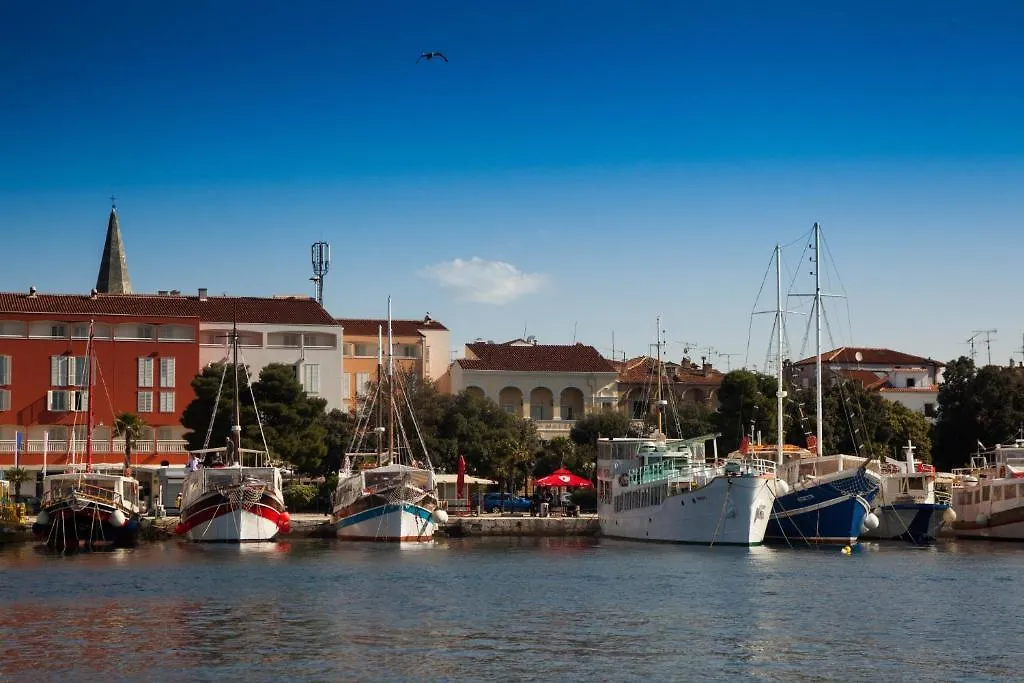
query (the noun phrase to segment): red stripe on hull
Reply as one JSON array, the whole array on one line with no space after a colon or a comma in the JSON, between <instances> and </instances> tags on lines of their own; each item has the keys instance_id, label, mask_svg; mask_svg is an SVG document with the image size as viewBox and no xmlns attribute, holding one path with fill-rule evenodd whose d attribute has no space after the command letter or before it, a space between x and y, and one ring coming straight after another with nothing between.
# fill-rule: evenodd
<instances>
[{"instance_id":1,"label":"red stripe on hull","mask_svg":"<svg viewBox=\"0 0 1024 683\"><path fill-rule=\"evenodd\" d=\"M190 530L217 517L234 512L234 508L229 504L225 502L218 504L210 504L195 512L184 515L176 531L179 535L184 535ZM279 510L261 501L251 506L247 511L260 516L272 522L283 531L289 526L282 520L285 510Z\"/></svg>"}]
</instances>

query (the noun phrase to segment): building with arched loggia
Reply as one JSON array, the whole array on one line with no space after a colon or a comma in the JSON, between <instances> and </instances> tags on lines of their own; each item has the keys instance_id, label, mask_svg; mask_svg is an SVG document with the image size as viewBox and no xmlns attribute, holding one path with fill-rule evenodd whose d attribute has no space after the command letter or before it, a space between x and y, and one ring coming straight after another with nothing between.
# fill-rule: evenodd
<instances>
[{"instance_id":1,"label":"building with arched loggia","mask_svg":"<svg viewBox=\"0 0 1024 683\"><path fill-rule=\"evenodd\" d=\"M616 409L618 404L617 372L615 367L593 347L579 343L570 345L541 345L532 340L519 339L504 343L478 342L466 345L465 357L452 362L445 385L454 393L463 391L474 392L493 400L507 412L530 419L534 422L541 438L548 439L558 436L567 436L576 420L597 411Z\"/></svg>"}]
</instances>

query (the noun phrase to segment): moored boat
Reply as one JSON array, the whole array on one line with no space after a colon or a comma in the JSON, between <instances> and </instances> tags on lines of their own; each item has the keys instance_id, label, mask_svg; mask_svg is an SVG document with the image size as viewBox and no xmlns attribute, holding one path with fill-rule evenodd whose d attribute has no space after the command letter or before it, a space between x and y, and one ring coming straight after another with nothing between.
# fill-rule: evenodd
<instances>
[{"instance_id":1,"label":"moored boat","mask_svg":"<svg viewBox=\"0 0 1024 683\"><path fill-rule=\"evenodd\" d=\"M391 323L391 301L388 297L387 373L384 369L382 330L378 330L378 355L376 387L359 420L332 498L332 518L338 539L354 541L417 542L431 541L438 525L447 522L447 513L439 507L434 474L429 455L418 438L421 450L415 455L402 415L406 415L413 431L419 432L413 413L394 373L393 346ZM366 443L372 434L376 444Z\"/></svg>"},{"instance_id":2,"label":"moored boat","mask_svg":"<svg viewBox=\"0 0 1024 683\"><path fill-rule=\"evenodd\" d=\"M992 450L972 456L971 467L952 470L957 482L953 488L953 505L958 518L950 525L954 536L965 539L1024 540L1024 438L1017 438L1012 445L996 445Z\"/></svg>"},{"instance_id":3,"label":"moored boat","mask_svg":"<svg viewBox=\"0 0 1024 683\"><path fill-rule=\"evenodd\" d=\"M754 546L762 543L775 494L774 464L770 461L721 460L705 455L706 442L713 442L717 435L711 434L690 439L666 439L659 433L649 438L598 438L597 499L600 528L603 536L636 540L716 545L720 544Z\"/></svg>"},{"instance_id":4,"label":"moored boat","mask_svg":"<svg viewBox=\"0 0 1024 683\"><path fill-rule=\"evenodd\" d=\"M94 412L93 408L94 376L96 369L94 323L90 322L86 350L84 406L87 416L85 439L85 463L71 463L68 472L44 476L40 511L33 526L33 533L50 548L63 551L88 550L116 547L130 547L138 540L140 507L139 482L133 476L126 461L119 474L103 473L94 470L93 455Z\"/></svg>"},{"instance_id":5,"label":"moored boat","mask_svg":"<svg viewBox=\"0 0 1024 683\"><path fill-rule=\"evenodd\" d=\"M234 328L231 335L234 381L233 404L234 423L225 447L205 448L190 452L189 471L182 484L180 519L175 532L190 541L232 543L271 541L280 533L290 532L290 518L283 498L281 470L271 464L269 452L264 437L262 450L242 448L238 380L238 332ZM227 371L226 364L220 380L222 387ZM215 402L211 422L217 416L217 406ZM199 455L203 455L203 464L199 464ZM263 438L263 431L261 423L259 433ZM250 464L243 462L248 456ZM256 410L257 422L261 419Z\"/></svg>"},{"instance_id":6,"label":"moored boat","mask_svg":"<svg viewBox=\"0 0 1024 683\"><path fill-rule=\"evenodd\" d=\"M902 540L916 544L925 544L935 542L943 526L955 520L957 516L951 507L949 494L936 488L936 472L933 466L915 461L913 454L914 446L909 442L904 448L905 458L903 462L888 458L880 465L881 487L872 511L880 521L876 527L863 532L862 538Z\"/></svg>"}]
</instances>

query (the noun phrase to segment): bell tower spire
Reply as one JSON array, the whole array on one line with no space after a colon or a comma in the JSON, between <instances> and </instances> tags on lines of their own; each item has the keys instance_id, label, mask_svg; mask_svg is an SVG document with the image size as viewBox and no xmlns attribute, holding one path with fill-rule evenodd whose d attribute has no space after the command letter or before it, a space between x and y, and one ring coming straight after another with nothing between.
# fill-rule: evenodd
<instances>
[{"instance_id":1,"label":"bell tower spire","mask_svg":"<svg viewBox=\"0 0 1024 683\"><path fill-rule=\"evenodd\" d=\"M105 242L96 285L96 290L100 293L112 293L121 294L132 293L132 289L128 271L125 251L120 229L115 196L111 196L111 208L109 216Z\"/></svg>"}]
</instances>

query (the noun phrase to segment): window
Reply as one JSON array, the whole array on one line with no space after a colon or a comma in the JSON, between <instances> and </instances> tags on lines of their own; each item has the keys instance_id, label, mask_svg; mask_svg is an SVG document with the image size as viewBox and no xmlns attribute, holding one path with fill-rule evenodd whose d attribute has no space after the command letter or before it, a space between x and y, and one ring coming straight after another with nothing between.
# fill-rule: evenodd
<instances>
[{"instance_id":1,"label":"window","mask_svg":"<svg viewBox=\"0 0 1024 683\"><path fill-rule=\"evenodd\" d=\"M10 395L10 390L4 389L0 389L0 412L9 411L11 403Z\"/></svg>"},{"instance_id":2,"label":"window","mask_svg":"<svg viewBox=\"0 0 1024 683\"><path fill-rule=\"evenodd\" d=\"M50 332L49 336L53 338L67 338L67 329L66 325L62 324L53 324L50 328Z\"/></svg>"},{"instance_id":3,"label":"window","mask_svg":"<svg viewBox=\"0 0 1024 683\"><path fill-rule=\"evenodd\" d=\"M927 417L934 417L936 414L935 407L934 403L924 403L924 415Z\"/></svg>"},{"instance_id":4,"label":"window","mask_svg":"<svg viewBox=\"0 0 1024 683\"><path fill-rule=\"evenodd\" d=\"M513 415L517 413L517 407L513 404L503 404L502 408L503 408L505 412Z\"/></svg>"},{"instance_id":5,"label":"window","mask_svg":"<svg viewBox=\"0 0 1024 683\"><path fill-rule=\"evenodd\" d=\"M70 357L66 356L51 356L51 386L63 387L70 385L70 373L73 372L74 364Z\"/></svg>"},{"instance_id":6,"label":"window","mask_svg":"<svg viewBox=\"0 0 1024 683\"><path fill-rule=\"evenodd\" d=\"M541 420L545 419L544 414L544 405L540 404L531 404L530 409L531 416L530 414L531 419L536 420Z\"/></svg>"},{"instance_id":7,"label":"window","mask_svg":"<svg viewBox=\"0 0 1024 683\"><path fill-rule=\"evenodd\" d=\"M916 382L915 378L907 378L906 383L907 388L914 388L916 383Z\"/></svg>"},{"instance_id":8,"label":"window","mask_svg":"<svg viewBox=\"0 0 1024 683\"><path fill-rule=\"evenodd\" d=\"M351 373L343 373L342 384L342 395L343 399L347 399L351 397Z\"/></svg>"},{"instance_id":9,"label":"window","mask_svg":"<svg viewBox=\"0 0 1024 683\"><path fill-rule=\"evenodd\" d=\"M11 377L12 356L0 355L0 385L8 385L12 384Z\"/></svg>"},{"instance_id":10,"label":"window","mask_svg":"<svg viewBox=\"0 0 1024 683\"><path fill-rule=\"evenodd\" d=\"M172 391L163 391L159 393L160 408L160 412L165 413L171 413L175 412L175 393Z\"/></svg>"},{"instance_id":11,"label":"window","mask_svg":"<svg viewBox=\"0 0 1024 683\"><path fill-rule=\"evenodd\" d=\"M83 412L88 410L89 391L68 391L68 395L69 410L77 412Z\"/></svg>"},{"instance_id":12,"label":"window","mask_svg":"<svg viewBox=\"0 0 1024 683\"><path fill-rule=\"evenodd\" d=\"M163 387L170 388L175 386L175 358L170 357L168 358L160 358L160 386Z\"/></svg>"},{"instance_id":13,"label":"window","mask_svg":"<svg viewBox=\"0 0 1024 683\"><path fill-rule=\"evenodd\" d=\"M140 357L138 360L138 387L150 387L154 386L153 381L153 359L149 357Z\"/></svg>"},{"instance_id":14,"label":"window","mask_svg":"<svg viewBox=\"0 0 1024 683\"><path fill-rule=\"evenodd\" d=\"M299 347L301 344L301 335L297 334L284 334L282 337L282 345L288 347Z\"/></svg>"},{"instance_id":15,"label":"window","mask_svg":"<svg viewBox=\"0 0 1024 683\"><path fill-rule=\"evenodd\" d=\"M319 394L319 364L304 364L303 367L302 385L304 390L310 394Z\"/></svg>"},{"instance_id":16,"label":"window","mask_svg":"<svg viewBox=\"0 0 1024 683\"><path fill-rule=\"evenodd\" d=\"M137 399L137 412L141 413L146 412L152 412L153 408L153 391L139 391Z\"/></svg>"},{"instance_id":17,"label":"window","mask_svg":"<svg viewBox=\"0 0 1024 683\"><path fill-rule=\"evenodd\" d=\"M87 339L89 336L89 324L75 324L72 329L72 339Z\"/></svg>"},{"instance_id":18,"label":"window","mask_svg":"<svg viewBox=\"0 0 1024 683\"><path fill-rule=\"evenodd\" d=\"M369 373L361 372L357 374L356 394L362 394L367 392L370 381L370 377Z\"/></svg>"},{"instance_id":19,"label":"window","mask_svg":"<svg viewBox=\"0 0 1024 683\"><path fill-rule=\"evenodd\" d=\"M25 337L27 327L24 322L12 321L0 321L0 337Z\"/></svg>"},{"instance_id":20,"label":"window","mask_svg":"<svg viewBox=\"0 0 1024 683\"><path fill-rule=\"evenodd\" d=\"M314 347L329 348L334 346L334 339L332 336L324 334L306 334L304 337L304 345L307 347Z\"/></svg>"},{"instance_id":21,"label":"window","mask_svg":"<svg viewBox=\"0 0 1024 683\"><path fill-rule=\"evenodd\" d=\"M569 405L562 405L560 409L561 417L564 420L573 420L573 406Z\"/></svg>"},{"instance_id":22,"label":"window","mask_svg":"<svg viewBox=\"0 0 1024 683\"><path fill-rule=\"evenodd\" d=\"M355 346L352 342L343 344L343 356L350 356L354 355L355 350Z\"/></svg>"},{"instance_id":23,"label":"window","mask_svg":"<svg viewBox=\"0 0 1024 683\"><path fill-rule=\"evenodd\" d=\"M66 412L68 409L68 392L63 390L51 390L47 392L47 410L51 412Z\"/></svg>"},{"instance_id":24,"label":"window","mask_svg":"<svg viewBox=\"0 0 1024 683\"><path fill-rule=\"evenodd\" d=\"M69 380L69 385L82 387L88 386L89 380L89 365L87 356L81 356L77 357L67 357L70 375Z\"/></svg>"},{"instance_id":25,"label":"window","mask_svg":"<svg viewBox=\"0 0 1024 683\"><path fill-rule=\"evenodd\" d=\"M376 357L378 352L378 348L376 344L356 343L358 344L354 344L354 355L360 357Z\"/></svg>"},{"instance_id":26,"label":"window","mask_svg":"<svg viewBox=\"0 0 1024 683\"><path fill-rule=\"evenodd\" d=\"M153 326L149 325L138 325L136 328L136 338L141 339L150 340L154 338L154 330Z\"/></svg>"},{"instance_id":27,"label":"window","mask_svg":"<svg viewBox=\"0 0 1024 683\"><path fill-rule=\"evenodd\" d=\"M174 439L173 431L173 427L163 426L157 428L157 436L158 440L163 441L168 441Z\"/></svg>"},{"instance_id":28,"label":"window","mask_svg":"<svg viewBox=\"0 0 1024 683\"><path fill-rule=\"evenodd\" d=\"M409 358L418 358L418 345L414 344L396 344L395 347L394 353L396 357Z\"/></svg>"}]
</instances>

